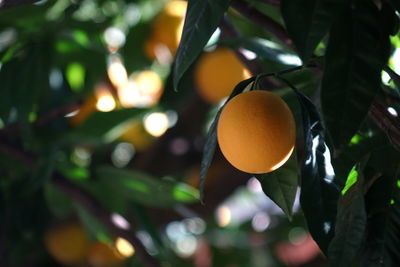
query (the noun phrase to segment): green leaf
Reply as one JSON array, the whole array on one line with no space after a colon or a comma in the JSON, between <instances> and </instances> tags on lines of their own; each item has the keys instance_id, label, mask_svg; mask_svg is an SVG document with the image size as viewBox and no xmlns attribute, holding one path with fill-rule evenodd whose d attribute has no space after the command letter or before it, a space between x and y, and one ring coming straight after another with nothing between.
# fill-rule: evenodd
<instances>
[{"instance_id":1,"label":"green leaf","mask_svg":"<svg viewBox=\"0 0 400 267\"><path fill-rule=\"evenodd\" d=\"M302 112L304 137L304 152L301 173L301 186L300 203L304 213L310 233L323 252L326 253L330 242L333 238L337 211L337 204L340 192L334 181L335 172L331 163L331 157L329 149L325 142L323 125L318 112L316 108L309 98L298 91L294 86L284 79L280 78L292 88L296 94L300 103Z\"/></svg>"},{"instance_id":2,"label":"green leaf","mask_svg":"<svg viewBox=\"0 0 400 267\"><path fill-rule=\"evenodd\" d=\"M84 122L82 126L72 133L73 136L82 136L102 138L106 140L113 140L120 135L122 129L117 126L123 126L123 124L135 118L144 114L148 110L144 109L128 108L130 109L124 109L107 112L95 112Z\"/></svg>"},{"instance_id":3,"label":"green leaf","mask_svg":"<svg viewBox=\"0 0 400 267\"><path fill-rule=\"evenodd\" d=\"M144 205L159 207L171 207L180 203L190 203L198 201L198 191L194 188L184 184L167 180L163 180L155 178L145 173L132 170L120 169L105 166L97 168L97 175L99 179L94 186L105 190L122 199L131 200Z\"/></svg>"},{"instance_id":4,"label":"green leaf","mask_svg":"<svg viewBox=\"0 0 400 267\"><path fill-rule=\"evenodd\" d=\"M366 1L362 3L356 1L332 27L326 54L326 59L321 91L321 99L323 111L328 131L336 148L347 145L359 128L368 113L371 104L381 83L381 71L388 58L390 50L390 43L388 33L382 28L380 11L372 1Z\"/></svg>"},{"instance_id":5,"label":"green leaf","mask_svg":"<svg viewBox=\"0 0 400 267\"><path fill-rule=\"evenodd\" d=\"M296 57L298 55L290 54L282 50L276 48L276 44L269 41L265 39L254 37L255 38L243 37L231 39L221 41L220 44L228 46L234 48L243 48L251 51L257 54L257 59L268 59L275 62L286 65L288 63L283 59L286 57Z\"/></svg>"},{"instance_id":6,"label":"green leaf","mask_svg":"<svg viewBox=\"0 0 400 267\"><path fill-rule=\"evenodd\" d=\"M27 46L13 59L5 63L0 70L0 79L2 82L2 100L0 100L1 108L1 113L2 119L8 122L11 110L15 110L15 120L24 123L30 122L30 119L36 110L36 106L42 96L46 93L49 88L48 81L48 67L47 57L42 51L48 49L46 44L31 43L31 44Z\"/></svg>"},{"instance_id":7,"label":"green leaf","mask_svg":"<svg viewBox=\"0 0 400 267\"><path fill-rule=\"evenodd\" d=\"M110 232L104 224L91 214L83 207L79 204L80 203L74 202L74 207L78 215L80 220L91 236L95 239L100 240L104 242L111 242L112 238Z\"/></svg>"},{"instance_id":8,"label":"green leaf","mask_svg":"<svg viewBox=\"0 0 400 267\"><path fill-rule=\"evenodd\" d=\"M300 56L304 62L308 62L318 44L327 33L333 22L339 16L346 4L347 0L305 0L301 1L297 0L281 0L281 12L289 35L293 41L297 49Z\"/></svg>"},{"instance_id":9,"label":"green leaf","mask_svg":"<svg viewBox=\"0 0 400 267\"><path fill-rule=\"evenodd\" d=\"M347 178L345 186L341 191L342 195L345 195L348 190L357 182L358 175L358 171L356 170L356 166L354 166L351 170Z\"/></svg>"},{"instance_id":10,"label":"green leaf","mask_svg":"<svg viewBox=\"0 0 400 267\"><path fill-rule=\"evenodd\" d=\"M352 144L343 149L339 156L334 159L333 163L335 171L335 182L340 188L344 188L348 177L348 174L351 170L354 165L358 162L367 154L371 152L381 148L387 145L387 137L383 134L376 134L371 137L365 136L356 144Z\"/></svg>"},{"instance_id":11,"label":"green leaf","mask_svg":"<svg viewBox=\"0 0 400 267\"><path fill-rule=\"evenodd\" d=\"M400 261L400 254L398 249L400 244L400 191L396 184L396 182L399 177L398 172L391 170L387 170L384 175L376 180L369 190L366 196L366 205L368 217L367 224L367 233L365 242L363 247L362 260L362 266L397 266Z\"/></svg>"},{"instance_id":12,"label":"green leaf","mask_svg":"<svg viewBox=\"0 0 400 267\"><path fill-rule=\"evenodd\" d=\"M262 174L258 174L254 175L260 182L262 186L264 193L276 203L283 211L287 215L290 221L292 218L292 209L296 195L298 183L297 163L295 153L293 153L289 160L281 167L275 171L270 173Z\"/></svg>"},{"instance_id":13,"label":"green leaf","mask_svg":"<svg viewBox=\"0 0 400 267\"><path fill-rule=\"evenodd\" d=\"M218 26L223 17L223 16L229 5L230 0L189 0L183 29L182 38L178 48L174 68L173 80L175 89L177 91L180 80L184 74L199 55Z\"/></svg>"},{"instance_id":14,"label":"green leaf","mask_svg":"<svg viewBox=\"0 0 400 267\"><path fill-rule=\"evenodd\" d=\"M219 110L216 115L214 120L209 129L205 145L203 149L203 153L202 157L200 173L200 198L203 203L204 201L204 192L205 182L208 170L211 164L215 151L217 144L217 128L218 120L223 108L230 99L239 94L252 82L256 79L256 77L252 77L241 82L236 85L228 99L225 103Z\"/></svg>"},{"instance_id":15,"label":"green leaf","mask_svg":"<svg viewBox=\"0 0 400 267\"><path fill-rule=\"evenodd\" d=\"M354 185L348 190L346 194L341 196L339 200L337 220L336 221L335 235L329 246L328 255L330 266L351 266L361 246L366 226L367 217L364 199L364 194L363 181L361 177L357 177L357 171L350 173L349 177L354 174L355 179L359 178Z\"/></svg>"},{"instance_id":16,"label":"green leaf","mask_svg":"<svg viewBox=\"0 0 400 267\"><path fill-rule=\"evenodd\" d=\"M71 199L67 197L64 193L58 190L55 186L50 183L46 183L44 187L44 193L48 208L49 208L52 213L56 216L61 219L66 219L71 213L74 209L73 203L72 203Z\"/></svg>"}]
</instances>

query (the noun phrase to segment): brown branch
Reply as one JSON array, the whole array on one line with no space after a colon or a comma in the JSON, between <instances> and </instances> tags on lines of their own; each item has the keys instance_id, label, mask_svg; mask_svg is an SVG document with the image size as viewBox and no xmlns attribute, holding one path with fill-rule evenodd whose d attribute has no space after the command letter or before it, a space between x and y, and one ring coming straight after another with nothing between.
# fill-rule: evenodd
<instances>
[{"instance_id":1,"label":"brown branch","mask_svg":"<svg viewBox=\"0 0 400 267\"><path fill-rule=\"evenodd\" d=\"M81 188L62 176L59 172L55 172L52 181L57 188L64 193L80 203L89 213L100 221L112 234L123 238L129 241L135 248L136 254L146 266L155 267L160 266L156 260L148 253L140 240L135 235L132 231L125 230L118 227L111 221L112 214L103 208L101 204L94 198ZM0 145L0 152L9 156L19 161L27 167L33 170L37 168L37 164L32 156L12 146L2 143Z\"/></svg>"},{"instance_id":2,"label":"brown branch","mask_svg":"<svg viewBox=\"0 0 400 267\"><path fill-rule=\"evenodd\" d=\"M14 7L26 4L31 4L39 1L41 0L0 0L0 10Z\"/></svg>"},{"instance_id":3,"label":"brown branch","mask_svg":"<svg viewBox=\"0 0 400 267\"><path fill-rule=\"evenodd\" d=\"M266 15L262 13L248 3L242 0L234 0L231 2L231 6L242 15L251 21L261 26L269 32L271 33L286 46L295 51L295 48L292 41L289 37L284 27Z\"/></svg>"}]
</instances>

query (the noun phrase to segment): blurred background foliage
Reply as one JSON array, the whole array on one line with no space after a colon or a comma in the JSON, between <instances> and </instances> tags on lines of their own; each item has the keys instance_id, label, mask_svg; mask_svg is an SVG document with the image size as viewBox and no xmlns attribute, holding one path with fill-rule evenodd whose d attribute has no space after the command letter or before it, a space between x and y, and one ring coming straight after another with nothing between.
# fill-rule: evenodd
<instances>
[{"instance_id":1,"label":"blurred background foliage","mask_svg":"<svg viewBox=\"0 0 400 267\"><path fill-rule=\"evenodd\" d=\"M300 58L274 34L241 15L237 9L229 8L224 21L208 42L204 52L214 57L217 44L232 48L229 53L236 51L249 62L255 62L258 69L245 68L237 59L224 58L220 65L212 63L206 72L199 76L196 62L182 78L178 93L173 88L172 73L174 58L180 39L187 2L176 0L44 0L11 8L0 7L0 251L0 266L157 266L155 261L167 266L326 266L326 260L308 232L304 217L299 209L298 193L293 208L293 217L290 222L280 208L265 196L260 182L249 174L241 173L228 164L218 150L205 184L205 205L199 204L199 182L200 164L207 131L227 92L215 100L207 99L199 88L201 81L214 85L232 78L236 64L244 76L228 83L234 85L252 73L284 70L302 64ZM310 70L288 73L287 77L302 92L318 102L320 73ZM350 152L360 155L365 142L375 142L379 148L388 141L370 121L366 121L362 132L351 139ZM290 87L274 79L264 82L288 103L296 117L300 141L302 133L299 103ZM277 1L242 1L280 25L284 25ZM400 71L398 47L400 43L395 35L392 39L393 50L389 65L396 71ZM371 160L375 165L398 164L398 155L394 151L390 162L383 162L378 156L389 153L382 148ZM336 166L346 177L354 163L346 158L340 158ZM398 86L383 72L385 89L398 97ZM325 38L314 52L323 55L327 44ZM395 112L399 109L398 101L390 111ZM297 177L297 168L290 174ZM226 68L227 74L217 72Z\"/></svg>"}]
</instances>

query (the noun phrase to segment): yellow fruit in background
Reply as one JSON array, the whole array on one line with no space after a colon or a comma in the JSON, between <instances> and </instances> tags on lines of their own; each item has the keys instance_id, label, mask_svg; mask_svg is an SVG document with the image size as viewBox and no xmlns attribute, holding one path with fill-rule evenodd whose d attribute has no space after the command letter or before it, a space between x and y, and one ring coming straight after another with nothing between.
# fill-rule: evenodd
<instances>
[{"instance_id":1,"label":"yellow fruit in background","mask_svg":"<svg viewBox=\"0 0 400 267\"><path fill-rule=\"evenodd\" d=\"M88 254L88 262L95 267L107 267L114 266L124 260L124 257L120 255L116 249L116 248L101 242L95 242L90 248Z\"/></svg>"},{"instance_id":2,"label":"yellow fruit in background","mask_svg":"<svg viewBox=\"0 0 400 267\"><path fill-rule=\"evenodd\" d=\"M229 96L234 87L241 81L251 77L250 73L244 65L242 64L233 51L227 48L218 48L212 52L204 53L197 64L194 77L197 90L201 97L211 104L215 104L224 98Z\"/></svg>"},{"instance_id":3,"label":"yellow fruit in background","mask_svg":"<svg viewBox=\"0 0 400 267\"><path fill-rule=\"evenodd\" d=\"M174 55L178 47L181 37L184 21L185 11L186 13L187 1L172 1L167 3L164 8L160 13L155 19L152 25L152 29L150 39L146 42L145 47L145 51L150 59L154 59L156 54L157 46L164 46L168 49L172 56Z\"/></svg>"},{"instance_id":4,"label":"yellow fruit in background","mask_svg":"<svg viewBox=\"0 0 400 267\"><path fill-rule=\"evenodd\" d=\"M145 129L143 124L139 121L135 121L129 125L123 134L119 138L121 141L128 142L132 144L136 150L140 152L145 150L154 142L155 138L148 133Z\"/></svg>"},{"instance_id":5,"label":"yellow fruit in background","mask_svg":"<svg viewBox=\"0 0 400 267\"><path fill-rule=\"evenodd\" d=\"M89 243L84 229L81 225L77 224L68 224L51 229L45 236L45 244L50 255L59 262L63 264L78 264L84 262L89 248Z\"/></svg>"},{"instance_id":6,"label":"yellow fruit in background","mask_svg":"<svg viewBox=\"0 0 400 267\"><path fill-rule=\"evenodd\" d=\"M267 91L256 90L243 93L236 96L229 101L223 109L218 122L217 131L217 136L219 145L224 156L233 166L242 171L255 174L271 172L284 164L289 158L293 151L296 137L296 128L294 118L290 109L287 105L279 96Z\"/></svg>"}]
</instances>

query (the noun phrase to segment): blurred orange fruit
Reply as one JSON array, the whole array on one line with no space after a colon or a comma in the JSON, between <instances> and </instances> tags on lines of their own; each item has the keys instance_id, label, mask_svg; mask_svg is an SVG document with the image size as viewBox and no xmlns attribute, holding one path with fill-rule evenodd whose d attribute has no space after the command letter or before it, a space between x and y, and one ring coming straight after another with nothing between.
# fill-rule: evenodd
<instances>
[{"instance_id":1,"label":"blurred orange fruit","mask_svg":"<svg viewBox=\"0 0 400 267\"><path fill-rule=\"evenodd\" d=\"M48 251L54 259L63 264L79 264L84 262L89 248L89 243L87 238L86 233L82 226L78 224L67 224L52 229L46 234L45 239L45 244Z\"/></svg>"},{"instance_id":2,"label":"blurred orange fruit","mask_svg":"<svg viewBox=\"0 0 400 267\"><path fill-rule=\"evenodd\" d=\"M233 51L227 48L218 48L211 52L204 53L197 64L194 77L197 90L201 97L209 103L214 104L218 102L229 95L238 82L251 77L250 73L247 69L236 56Z\"/></svg>"},{"instance_id":3,"label":"blurred orange fruit","mask_svg":"<svg viewBox=\"0 0 400 267\"><path fill-rule=\"evenodd\" d=\"M181 38L187 4L186 1L175 0L167 3L163 9L153 22L151 34L150 39L146 42L145 47L145 51L150 59L156 59L157 50L160 51L163 47L167 48L172 56L175 54Z\"/></svg>"},{"instance_id":4,"label":"blurred orange fruit","mask_svg":"<svg viewBox=\"0 0 400 267\"><path fill-rule=\"evenodd\" d=\"M124 257L118 253L117 249L110 245L100 242L95 242L90 248L88 254L88 262L95 267L107 267L114 266L123 261Z\"/></svg>"},{"instance_id":5,"label":"blurred orange fruit","mask_svg":"<svg viewBox=\"0 0 400 267\"><path fill-rule=\"evenodd\" d=\"M222 152L226 159L235 167L244 172L257 174L270 172L280 167L288 160L294 149L296 134L296 128L294 118L290 109L284 101L278 96L270 92L258 90L254 90L240 94L231 99L223 109L218 122L217 131L218 142Z\"/></svg>"}]
</instances>

